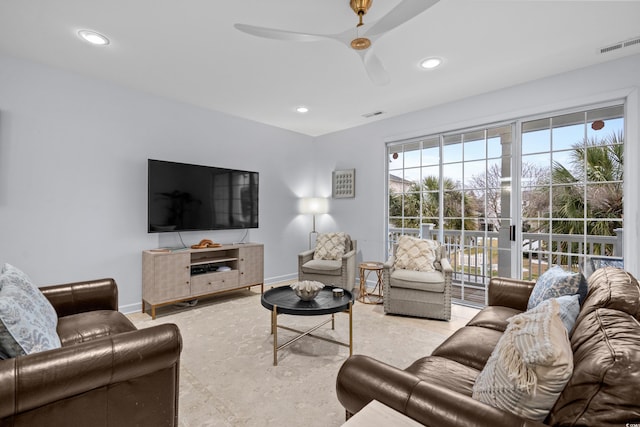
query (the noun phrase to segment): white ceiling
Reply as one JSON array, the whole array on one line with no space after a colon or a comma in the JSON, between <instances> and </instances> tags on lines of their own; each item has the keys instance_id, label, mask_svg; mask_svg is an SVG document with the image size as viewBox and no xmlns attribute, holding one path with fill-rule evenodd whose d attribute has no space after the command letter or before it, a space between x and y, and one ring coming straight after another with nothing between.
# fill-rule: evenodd
<instances>
[{"instance_id":1,"label":"white ceiling","mask_svg":"<svg viewBox=\"0 0 640 427\"><path fill-rule=\"evenodd\" d=\"M375 41L375 50L391 77L391 84L376 87L367 77L359 56L344 46L331 40L305 43L261 39L235 30L234 22L294 31L324 34L339 33L356 25L357 18L345 0L100 0L0 0L0 52L106 80L160 96L314 136L325 134L578 68L640 53L640 44L605 54L598 53L601 47L640 36L640 1L444 0ZM110 46L93 47L75 37L79 29L92 29L110 37ZM375 0L364 22L374 22L398 4L401 0ZM432 72L418 69L419 60L429 56L442 56L445 64ZM304 104L311 109L306 115L295 113L295 107ZM368 119L361 115L382 110L384 114Z\"/></svg>"}]
</instances>

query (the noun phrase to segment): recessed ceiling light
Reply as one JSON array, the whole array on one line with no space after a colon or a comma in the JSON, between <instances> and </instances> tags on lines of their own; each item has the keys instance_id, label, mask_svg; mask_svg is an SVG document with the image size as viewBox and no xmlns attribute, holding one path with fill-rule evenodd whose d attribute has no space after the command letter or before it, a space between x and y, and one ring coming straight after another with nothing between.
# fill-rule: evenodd
<instances>
[{"instance_id":1,"label":"recessed ceiling light","mask_svg":"<svg viewBox=\"0 0 640 427\"><path fill-rule=\"evenodd\" d=\"M305 106L300 106L296 108L296 111L303 114L308 112L309 110L309 108Z\"/></svg>"},{"instance_id":2,"label":"recessed ceiling light","mask_svg":"<svg viewBox=\"0 0 640 427\"><path fill-rule=\"evenodd\" d=\"M103 45L101 46L107 45L110 43L109 39L105 36L96 32L89 30L79 30L78 33L79 37L88 42L95 45Z\"/></svg>"},{"instance_id":3,"label":"recessed ceiling light","mask_svg":"<svg viewBox=\"0 0 640 427\"><path fill-rule=\"evenodd\" d=\"M441 65L443 61L442 60L441 58L432 57L422 60L420 63L420 67L424 69L433 69Z\"/></svg>"}]
</instances>

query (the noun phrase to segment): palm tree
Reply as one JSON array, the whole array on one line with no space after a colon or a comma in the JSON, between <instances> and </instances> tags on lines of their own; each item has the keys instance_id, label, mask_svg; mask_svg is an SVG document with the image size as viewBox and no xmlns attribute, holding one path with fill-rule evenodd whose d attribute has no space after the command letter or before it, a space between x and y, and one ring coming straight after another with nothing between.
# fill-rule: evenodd
<instances>
[{"instance_id":1,"label":"palm tree","mask_svg":"<svg viewBox=\"0 0 640 427\"><path fill-rule=\"evenodd\" d=\"M429 218L428 222L434 221L439 226L439 211L440 207L439 194L439 178L432 176L428 176L420 183L413 183L404 194L390 192L389 209L390 217L399 216L407 218L402 225L398 220L391 220L395 226L409 228L419 228L421 218ZM461 191L458 184L449 178L444 178L443 182L444 198L444 228L458 230L463 228L467 230L473 230L477 229L476 219L477 215L476 200L467 193ZM461 220L464 202L464 224Z\"/></svg>"},{"instance_id":2,"label":"palm tree","mask_svg":"<svg viewBox=\"0 0 640 427\"><path fill-rule=\"evenodd\" d=\"M552 170L553 194L552 214L554 218L562 218L562 221L552 221L552 233L563 234L615 235L615 229L621 226L620 221L623 214L623 133L614 133L602 139L592 138L574 146L569 167L554 161ZM616 221L587 221L586 226L582 218L611 219ZM594 251L601 254L606 252L604 248L596 247Z\"/></svg>"}]
</instances>

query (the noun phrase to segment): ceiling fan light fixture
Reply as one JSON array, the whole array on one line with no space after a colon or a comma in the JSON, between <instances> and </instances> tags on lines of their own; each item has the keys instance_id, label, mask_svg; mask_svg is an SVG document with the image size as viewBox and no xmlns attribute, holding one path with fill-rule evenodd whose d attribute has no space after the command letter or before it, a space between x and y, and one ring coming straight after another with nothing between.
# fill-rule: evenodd
<instances>
[{"instance_id":1,"label":"ceiling fan light fixture","mask_svg":"<svg viewBox=\"0 0 640 427\"><path fill-rule=\"evenodd\" d=\"M105 36L101 34L94 31L88 30L79 30L77 33L80 38L94 45L103 46L110 44L110 40Z\"/></svg>"},{"instance_id":2,"label":"ceiling fan light fixture","mask_svg":"<svg viewBox=\"0 0 640 427\"><path fill-rule=\"evenodd\" d=\"M431 57L423 60L419 64L422 69L430 70L438 67L442 64L443 60L441 58L435 57Z\"/></svg>"},{"instance_id":3,"label":"ceiling fan light fixture","mask_svg":"<svg viewBox=\"0 0 640 427\"><path fill-rule=\"evenodd\" d=\"M371 45L371 41L367 38L357 38L351 41L351 47L355 50L364 50L370 47Z\"/></svg>"}]
</instances>

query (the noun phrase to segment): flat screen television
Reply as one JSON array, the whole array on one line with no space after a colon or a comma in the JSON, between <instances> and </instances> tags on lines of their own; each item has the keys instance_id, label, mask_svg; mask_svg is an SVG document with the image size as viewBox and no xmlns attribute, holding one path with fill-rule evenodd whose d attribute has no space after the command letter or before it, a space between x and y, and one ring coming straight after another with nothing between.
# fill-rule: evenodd
<instances>
[{"instance_id":1,"label":"flat screen television","mask_svg":"<svg viewBox=\"0 0 640 427\"><path fill-rule=\"evenodd\" d=\"M259 174L255 172L148 159L148 233L184 231L258 228L258 196Z\"/></svg>"}]
</instances>

